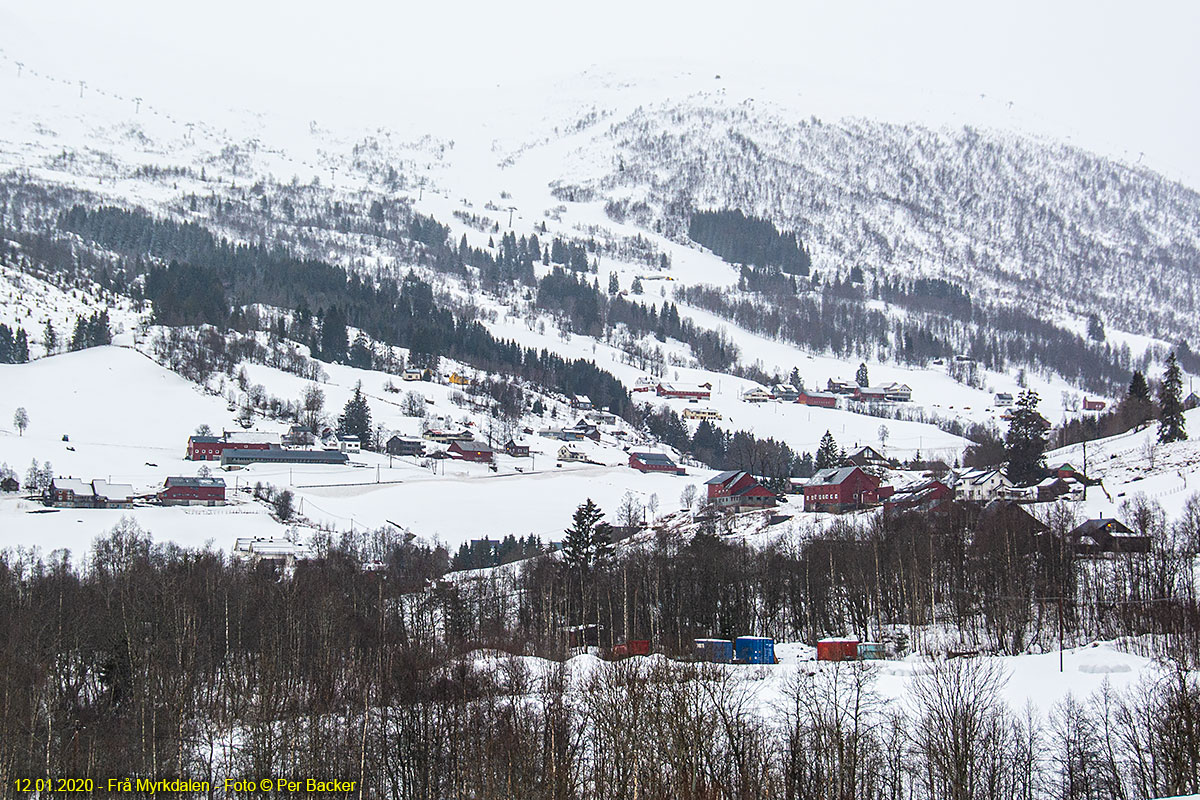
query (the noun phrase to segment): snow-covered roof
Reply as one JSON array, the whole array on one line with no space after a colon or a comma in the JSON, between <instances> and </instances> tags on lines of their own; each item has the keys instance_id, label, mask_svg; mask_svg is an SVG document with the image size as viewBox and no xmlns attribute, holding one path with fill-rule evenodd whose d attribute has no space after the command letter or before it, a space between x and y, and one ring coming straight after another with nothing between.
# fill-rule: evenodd
<instances>
[{"instance_id":1,"label":"snow-covered roof","mask_svg":"<svg viewBox=\"0 0 1200 800\"><path fill-rule=\"evenodd\" d=\"M53 482L53 486L56 491L71 491L77 496L93 496L94 492L93 487L79 479L71 478L55 478Z\"/></svg>"},{"instance_id":2,"label":"snow-covered roof","mask_svg":"<svg viewBox=\"0 0 1200 800\"><path fill-rule=\"evenodd\" d=\"M110 501L128 501L132 498L134 493L133 486L129 484L108 483L108 481L98 479L93 481L93 488L96 496L105 498Z\"/></svg>"},{"instance_id":3,"label":"snow-covered roof","mask_svg":"<svg viewBox=\"0 0 1200 800\"><path fill-rule=\"evenodd\" d=\"M225 441L229 443L246 444L268 444L279 443L280 439L280 435L276 433L253 431L225 431Z\"/></svg>"}]
</instances>

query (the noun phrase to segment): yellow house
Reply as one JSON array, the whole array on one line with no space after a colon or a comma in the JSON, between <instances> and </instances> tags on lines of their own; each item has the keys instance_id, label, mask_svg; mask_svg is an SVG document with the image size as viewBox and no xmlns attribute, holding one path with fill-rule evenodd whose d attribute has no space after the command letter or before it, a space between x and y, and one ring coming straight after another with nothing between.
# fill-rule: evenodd
<instances>
[{"instance_id":1,"label":"yellow house","mask_svg":"<svg viewBox=\"0 0 1200 800\"><path fill-rule=\"evenodd\" d=\"M450 375L449 381L452 385L465 386L469 386L471 383L470 379L455 372Z\"/></svg>"}]
</instances>

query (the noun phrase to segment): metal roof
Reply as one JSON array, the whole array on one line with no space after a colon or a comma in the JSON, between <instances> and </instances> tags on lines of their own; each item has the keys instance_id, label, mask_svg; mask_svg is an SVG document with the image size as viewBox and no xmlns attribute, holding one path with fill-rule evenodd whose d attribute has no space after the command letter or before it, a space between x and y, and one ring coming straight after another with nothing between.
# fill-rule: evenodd
<instances>
[{"instance_id":1,"label":"metal roof","mask_svg":"<svg viewBox=\"0 0 1200 800\"><path fill-rule=\"evenodd\" d=\"M343 464L349 460L346 454L336 451L294 450L285 450L281 448L271 448L256 450L226 450L222 455L222 463L244 462L309 463L326 463Z\"/></svg>"},{"instance_id":2,"label":"metal roof","mask_svg":"<svg viewBox=\"0 0 1200 800\"><path fill-rule=\"evenodd\" d=\"M809 481L807 485L834 485L842 483L854 472L860 470L855 465L850 467L830 468L817 471Z\"/></svg>"},{"instance_id":3,"label":"metal roof","mask_svg":"<svg viewBox=\"0 0 1200 800\"><path fill-rule=\"evenodd\" d=\"M173 476L167 478L164 485L168 487L185 487L192 488L225 486L224 479L217 477L201 477Z\"/></svg>"},{"instance_id":4,"label":"metal roof","mask_svg":"<svg viewBox=\"0 0 1200 800\"><path fill-rule=\"evenodd\" d=\"M463 441L455 442L452 446L456 445L461 450L475 452L493 452L493 448L489 444L474 440L469 441Z\"/></svg>"},{"instance_id":5,"label":"metal roof","mask_svg":"<svg viewBox=\"0 0 1200 800\"><path fill-rule=\"evenodd\" d=\"M630 454L635 457L640 461L646 464L654 464L675 466L675 462L670 457L663 453L643 452L634 452Z\"/></svg>"}]
</instances>

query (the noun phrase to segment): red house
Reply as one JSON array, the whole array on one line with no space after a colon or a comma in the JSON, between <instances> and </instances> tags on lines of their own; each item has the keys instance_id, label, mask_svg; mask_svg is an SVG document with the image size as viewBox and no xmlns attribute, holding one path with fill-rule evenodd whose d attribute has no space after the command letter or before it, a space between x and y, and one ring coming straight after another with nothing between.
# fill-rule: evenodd
<instances>
[{"instance_id":1,"label":"red house","mask_svg":"<svg viewBox=\"0 0 1200 800\"><path fill-rule=\"evenodd\" d=\"M631 452L629 458L629 466L641 472L667 472L680 475L686 474L685 468L679 466L669 457L663 453L643 452Z\"/></svg>"},{"instance_id":2,"label":"red house","mask_svg":"<svg viewBox=\"0 0 1200 800\"><path fill-rule=\"evenodd\" d=\"M824 511L837 513L875 504L891 496L894 488L889 485L882 485L879 478L864 472L861 468L852 466L819 470L804 487L805 511Z\"/></svg>"},{"instance_id":3,"label":"red house","mask_svg":"<svg viewBox=\"0 0 1200 800\"><path fill-rule=\"evenodd\" d=\"M1048 467L1050 473L1059 478L1068 479L1073 479L1081 482L1085 482L1085 475L1068 462L1061 462Z\"/></svg>"},{"instance_id":4,"label":"red house","mask_svg":"<svg viewBox=\"0 0 1200 800\"><path fill-rule=\"evenodd\" d=\"M447 451L452 457L462 460L481 463L489 463L493 460L494 452L492 447L482 442L476 441L456 441L449 446Z\"/></svg>"},{"instance_id":5,"label":"red house","mask_svg":"<svg viewBox=\"0 0 1200 800\"><path fill-rule=\"evenodd\" d=\"M661 397L685 399L711 399L711 384L707 383L698 386L664 383L659 383L656 387L656 394Z\"/></svg>"},{"instance_id":6,"label":"red house","mask_svg":"<svg viewBox=\"0 0 1200 800\"><path fill-rule=\"evenodd\" d=\"M223 504L226 499L226 487L223 479L212 477L168 477L158 495L159 502L165 505L212 505Z\"/></svg>"},{"instance_id":7,"label":"red house","mask_svg":"<svg viewBox=\"0 0 1200 800\"><path fill-rule=\"evenodd\" d=\"M837 404L837 395L829 392L801 392L795 400L796 403L811 406L826 408L836 408Z\"/></svg>"},{"instance_id":8,"label":"red house","mask_svg":"<svg viewBox=\"0 0 1200 800\"><path fill-rule=\"evenodd\" d=\"M1085 397L1083 403L1083 409L1086 411L1102 411L1106 406L1106 402L1102 400L1094 400Z\"/></svg>"},{"instance_id":9,"label":"red house","mask_svg":"<svg viewBox=\"0 0 1200 800\"><path fill-rule=\"evenodd\" d=\"M749 473L742 471L726 471L719 474L706 482L709 504L721 508L741 509L746 508L770 508L776 505L776 494L764 487Z\"/></svg>"}]
</instances>

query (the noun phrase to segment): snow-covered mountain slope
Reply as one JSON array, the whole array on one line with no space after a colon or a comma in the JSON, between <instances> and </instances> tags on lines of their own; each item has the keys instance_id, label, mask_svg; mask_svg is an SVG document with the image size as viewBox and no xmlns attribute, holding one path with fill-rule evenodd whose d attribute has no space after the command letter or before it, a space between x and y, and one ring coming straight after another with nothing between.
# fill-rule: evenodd
<instances>
[{"instance_id":1,"label":"snow-covered mountain slope","mask_svg":"<svg viewBox=\"0 0 1200 800\"><path fill-rule=\"evenodd\" d=\"M1200 491L1200 441L1195 434L1200 431L1200 409L1193 409L1183 414L1192 439L1164 444L1158 442L1157 425L1152 423L1144 428L1104 439L1074 445L1049 452L1046 457L1049 464L1068 462L1092 477L1101 481L1101 486L1089 488L1087 499L1078 509L1089 516L1115 516L1123 503L1140 495L1161 506L1168 519L1178 519L1186 504Z\"/></svg>"},{"instance_id":2,"label":"snow-covered mountain slope","mask_svg":"<svg viewBox=\"0 0 1200 800\"><path fill-rule=\"evenodd\" d=\"M630 81L597 72L553 85L499 89L486 101L468 94L451 111L430 107L389 128L237 111L216 115L190 111L180 97L142 96L125 87L81 85L48 65L28 63L18 70L12 58L0 53L0 87L13 110L0 125L0 164L116 198L157 207L176 205L189 193L209 194L261 182L321 181L353 199L402 197L448 224L456 211L526 234L544 223L551 233L614 240L641 234L672 259L673 277L684 283L732 284L738 274L714 258L696 258L683 233L693 208L732 207L765 216L802 237L822 275L846 274L855 265L884 279L921 274L949 278L983 299L1076 318L1096 311L1115 327L1172 341L1200 335L1194 311L1200 195L1145 168L1113 161L1067 145L984 128L944 129L849 119L817 119L787 91L756 92L747 84L700 77ZM469 124L475 102L487 125Z\"/></svg>"},{"instance_id":3,"label":"snow-covered mountain slope","mask_svg":"<svg viewBox=\"0 0 1200 800\"><path fill-rule=\"evenodd\" d=\"M662 304L681 288L707 284L756 303L763 299L735 288L739 270L686 239L686 216L693 209L728 206L763 215L800 234L826 278L860 267L873 282L920 274L949 278L984 303L1016 307L1080 332L1093 310L1108 322L1109 341L1138 353L1197 334L1194 288L1200 196L1150 171L1051 142L980 128L942 129L859 120L817 120L795 97L708 75L626 81L598 71L553 86L462 95L454 110L411 114L393 127L189 105L187 97L77 80L51 65L0 54L0 92L12 102L0 125L0 168L9 183L63 192L60 204L108 202L202 224L234 240L283 246L360 272L396 275L413 268L444 298L482 310L481 321L493 335L571 358L593 359L630 389L650 377L715 386L711 405L726 430L747 430L811 452L827 429L844 446L873 445L903 459L919 454L955 461L967 441L932 424L998 423L992 393L1027 385L1041 393L1043 414L1055 422L1079 412L1076 379L1030 369L983 370L973 387L952 380L944 365L897 364L890 354L839 356L762 336L708 310L679 301L680 313L705 330L723 330L740 349L740 366L785 376L794 367L810 389L853 374L864 359L875 382L907 382L915 394L903 420L740 399L755 382L701 367L686 343L645 335L635 344L663 351L666 367L653 373L636 366L617 340L571 332L570 321L538 309L527 286L482 293L472 273L450 277L419 262L412 245L355 226L377 202L394 212L432 214L458 240L493 254L500 232L594 242L597 279L614 275L621 293L638 302ZM254 479L296 487L315 523L379 525L394 519L397 506L418 533L457 542L481 533L557 535L569 510L590 491L611 506L627 491L674 502L682 483L657 476L633 480L615 440L588 454L600 464L519 472L502 457L498 476L458 464L439 476L412 463L385 473L382 459L364 456L361 463L381 468L379 488L318 486L341 482L341 473L294 476L293 471L255 467ZM167 431L132 434L145 453L77 460L75 453L57 456L69 470L108 473L147 487L177 468L185 436L203 422L217 428L232 420L223 398L198 395L217 415L191 409ZM86 291L63 289L6 265L0 284L0 321L25 327L36 347L47 318L64 335L75 316L99 307ZM415 433L383 386L388 375L328 366L328 407L336 412L359 379L388 429ZM0 401L27 406L38 425L40 403L69 428L96 426L55 405L54 379L71 385L69 368L39 365L15 368L20 375L59 370L29 401L17 396L26 380L12 381ZM36 210L13 193L0 210L0 223L40 229L54 225L55 204ZM295 400L305 381L279 370L246 363L248 378L274 396ZM436 415L486 425L484 416L455 407L447 386L422 386ZM481 531L476 508L456 501L466 486L481 507L521 509ZM47 459L55 434L31 429L28 437L49 436L39 456L22 443L7 460L21 472L30 458ZM140 319L128 298L106 300L116 324L132 333ZM154 381L133 366L122 386L153 394ZM888 321L904 321L907 309L868 299ZM123 421L136 433L144 410L135 405ZM541 440L536 448L550 461L558 446ZM90 357L76 354L48 360L50 366ZM127 412L105 400L109 420ZM653 400L683 411L686 402ZM146 460L163 470L139 473Z\"/></svg>"}]
</instances>

